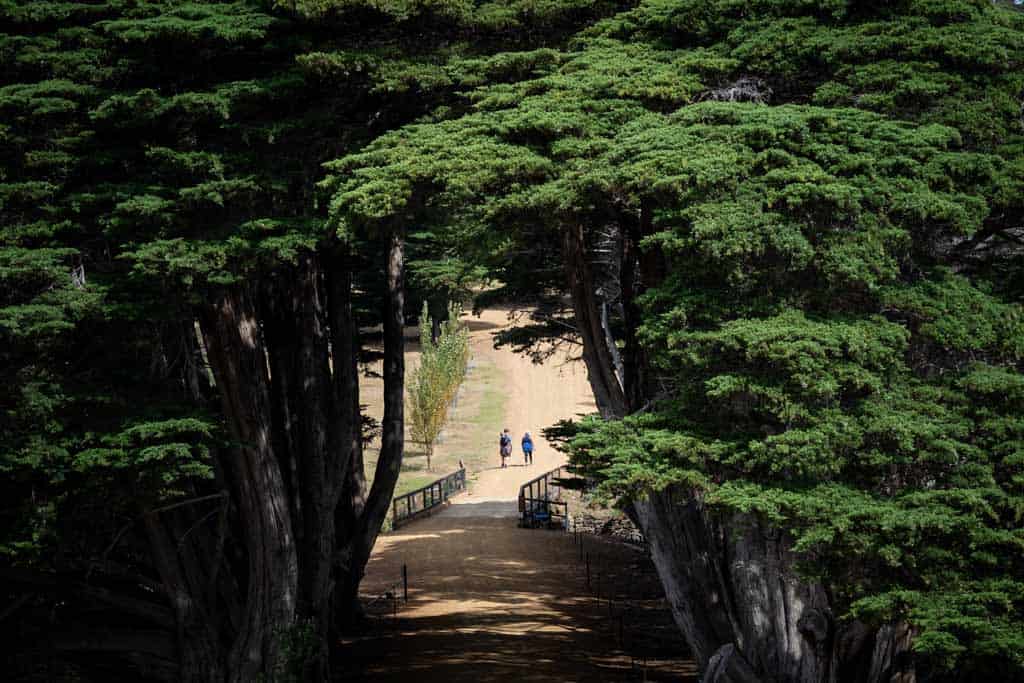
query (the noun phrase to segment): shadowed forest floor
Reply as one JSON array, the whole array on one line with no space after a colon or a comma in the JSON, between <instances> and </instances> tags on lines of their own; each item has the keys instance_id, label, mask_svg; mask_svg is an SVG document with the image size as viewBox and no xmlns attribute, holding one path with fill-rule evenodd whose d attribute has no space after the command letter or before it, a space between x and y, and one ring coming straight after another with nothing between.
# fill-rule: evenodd
<instances>
[{"instance_id":1,"label":"shadowed forest floor","mask_svg":"<svg viewBox=\"0 0 1024 683\"><path fill-rule=\"evenodd\" d=\"M368 568L364 589L368 595L383 591L400 576L403 562L409 566L409 602L393 617L386 602L379 603L371 633L345 643L347 660L356 666L355 680L380 681L696 681L697 671L670 617L650 561L639 548L586 536L583 551L591 558L591 590L587 589L586 566L571 533L516 528L515 503L488 502L456 504L435 516L415 522L381 538Z\"/></svg>"}]
</instances>

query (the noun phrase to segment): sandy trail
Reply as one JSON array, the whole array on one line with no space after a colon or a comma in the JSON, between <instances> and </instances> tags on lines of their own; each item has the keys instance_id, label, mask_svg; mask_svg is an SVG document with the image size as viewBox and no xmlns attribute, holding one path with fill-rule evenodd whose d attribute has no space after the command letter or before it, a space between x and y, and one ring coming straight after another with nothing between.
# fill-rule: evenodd
<instances>
[{"instance_id":1,"label":"sandy trail","mask_svg":"<svg viewBox=\"0 0 1024 683\"><path fill-rule=\"evenodd\" d=\"M468 497L471 501L515 499L521 483L564 463L564 457L550 446L541 433L542 429L564 419L595 411L584 363L570 360L566 352L558 353L542 365L535 364L527 357L515 354L510 348L494 349L494 334L513 325L506 309L487 309L479 316L466 315L462 318L470 331L473 366L460 392L445 429L435 447L432 470L426 470L424 454L407 429L403 472L397 489L399 493L425 486L435 479L456 469L460 460L465 462L470 484ZM360 377L361 400L367 415L380 421L383 411L383 384L380 376L381 364L379 360L370 366L371 374ZM419 363L418 329L411 327L406 330L406 371L409 376ZM511 430L515 447L508 468L502 471L498 454L498 436L505 426ZM531 432L536 447L533 466L525 468L519 441L525 431ZM379 449L379 437L366 446L367 474L372 475Z\"/></svg>"},{"instance_id":2,"label":"sandy trail","mask_svg":"<svg viewBox=\"0 0 1024 683\"><path fill-rule=\"evenodd\" d=\"M468 317L474 359L483 362L492 362L499 371L506 397L504 423L494 426L492 466L479 471L467 495L453 500L453 504L516 499L520 484L565 463L565 456L550 446L540 430L561 420L596 411L584 364L580 361L569 359L565 351L558 352L543 364L534 364L528 357L516 354L509 348L493 349L493 334L512 325L506 310L490 309L482 312L481 317ZM514 449L507 468L500 468L498 441L500 431L508 427L513 437ZM531 433L535 446L533 466L525 467L520 444L523 432Z\"/></svg>"}]
</instances>

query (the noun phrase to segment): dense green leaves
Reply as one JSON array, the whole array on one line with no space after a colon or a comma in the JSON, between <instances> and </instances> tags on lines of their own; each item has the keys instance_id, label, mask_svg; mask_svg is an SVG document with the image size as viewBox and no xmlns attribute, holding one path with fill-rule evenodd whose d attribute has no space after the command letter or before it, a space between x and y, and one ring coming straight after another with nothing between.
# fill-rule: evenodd
<instances>
[{"instance_id":1,"label":"dense green leaves","mask_svg":"<svg viewBox=\"0 0 1024 683\"><path fill-rule=\"evenodd\" d=\"M0 399L0 464L5 474L2 549L13 563L86 560L141 511L210 487L211 454L223 446L219 409L201 391L209 379L195 333L195 312L223 285L255 287L341 235L355 263L360 323L375 324L376 237L398 226L407 234L413 298L457 298L486 274L502 279L504 292L561 305L563 236L568 226L585 226L584 251L623 353L639 343L650 387L642 412L618 421L583 420L571 445L574 460L612 496L626 498L678 483L723 512L759 513L790 533L808 574L826 583L844 614L874 621L906 617L917 631L916 646L927 666L1020 673L1024 582L1020 528L1024 513L1024 418L1022 298L1024 14L988 0L914 0L864 4L842 0L645 0L625 6L591 0L218 2L0 2L0 380L11 389ZM610 257L629 233L648 271L632 276ZM71 541L89 523L88 541Z\"/></svg>"}]
</instances>

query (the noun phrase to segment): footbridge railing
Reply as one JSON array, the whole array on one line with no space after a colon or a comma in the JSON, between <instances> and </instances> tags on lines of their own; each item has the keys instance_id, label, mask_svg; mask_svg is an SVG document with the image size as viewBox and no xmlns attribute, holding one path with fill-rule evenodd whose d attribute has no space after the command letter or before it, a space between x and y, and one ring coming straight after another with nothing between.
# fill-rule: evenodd
<instances>
[{"instance_id":1,"label":"footbridge railing","mask_svg":"<svg viewBox=\"0 0 1024 683\"><path fill-rule=\"evenodd\" d=\"M466 489L466 471L464 467L444 477L440 478L426 486L394 498L392 504L393 508L392 523L393 529L422 515L429 514L433 509L446 503L450 497Z\"/></svg>"},{"instance_id":2,"label":"footbridge railing","mask_svg":"<svg viewBox=\"0 0 1024 683\"><path fill-rule=\"evenodd\" d=\"M547 526L557 526L563 529L568 529L568 504L561 500L561 487L558 481L562 474L563 468L558 467L537 477L521 486L518 497L520 517L520 526L526 527Z\"/></svg>"}]
</instances>

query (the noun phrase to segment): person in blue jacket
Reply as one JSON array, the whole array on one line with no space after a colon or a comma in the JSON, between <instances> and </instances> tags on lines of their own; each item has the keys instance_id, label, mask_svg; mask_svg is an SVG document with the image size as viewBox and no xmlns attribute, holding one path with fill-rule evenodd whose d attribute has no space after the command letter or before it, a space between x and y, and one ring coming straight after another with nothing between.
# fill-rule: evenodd
<instances>
[{"instance_id":1,"label":"person in blue jacket","mask_svg":"<svg viewBox=\"0 0 1024 683\"><path fill-rule=\"evenodd\" d=\"M532 464L534 445L529 432L526 432L522 438L521 445L524 456L524 463L528 465Z\"/></svg>"}]
</instances>

